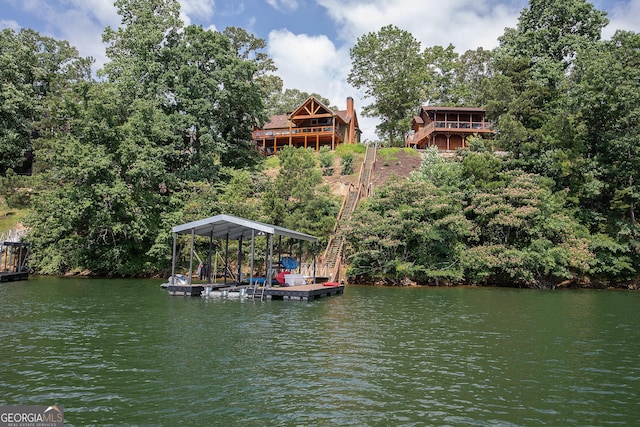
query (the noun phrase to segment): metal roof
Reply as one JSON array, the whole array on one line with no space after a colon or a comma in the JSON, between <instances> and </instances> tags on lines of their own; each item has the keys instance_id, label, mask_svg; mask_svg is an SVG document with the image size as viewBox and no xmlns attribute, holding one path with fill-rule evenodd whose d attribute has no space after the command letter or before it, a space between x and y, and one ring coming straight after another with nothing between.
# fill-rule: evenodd
<instances>
[{"instance_id":1,"label":"metal roof","mask_svg":"<svg viewBox=\"0 0 640 427\"><path fill-rule=\"evenodd\" d=\"M253 229L256 235L268 234L284 236L300 240L317 242L318 238L314 236L277 226L224 214L220 214L212 217L179 225L172 228L173 233L182 234L191 234L192 229L196 235L208 236L212 231L215 238L226 238L227 234L230 240L238 240L241 236L244 238L251 238Z\"/></svg>"},{"instance_id":2,"label":"metal roof","mask_svg":"<svg viewBox=\"0 0 640 427\"><path fill-rule=\"evenodd\" d=\"M486 109L478 107L457 107L435 106L422 106L421 109L425 111L430 111L445 112L452 111L450 112L471 113L475 113L486 112Z\"/></svg>"}]
</instances>

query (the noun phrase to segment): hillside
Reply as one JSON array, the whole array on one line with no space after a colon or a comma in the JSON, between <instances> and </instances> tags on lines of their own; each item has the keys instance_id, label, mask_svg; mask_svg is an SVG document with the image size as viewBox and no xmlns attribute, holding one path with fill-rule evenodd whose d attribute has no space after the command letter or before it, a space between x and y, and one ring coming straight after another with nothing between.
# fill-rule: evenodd
<instances>
[{"instance_id":1,"label":"hillside","mask_svg":"<svg viewBox=\"0 0 640 427\"><path fill-rule=\"evenodd\" d=\"M379 149L377 160L373 172L372 181L373 187L379 187L394 177L403 178L408 178L412 172L417 171L420 167L422 160L422 156L418 151L411 149Z\"/></svg>"},{"instance_id":2,"label":"hillside","mask_svg":"<svg viewBox=\"0 0 640 427\"><path fill-rule=\"evenodd\" d=\"M378 155L376 163L374 167L372 178L372 183L373 187L378 187L384 184L394 177L403 178L409 177L412 172L418 170L422 161L422 156L418 151L411 149L380 149ZM344 197L347 193L349 186L357 184L359 172L364 158L364 154L356 154L354 160L354 173L350 175L341 175L340 158L336 157L335 162L335 171L333 175L323 177L323 182L331 187L333 194Z\"/></svg>"}]
</instances>

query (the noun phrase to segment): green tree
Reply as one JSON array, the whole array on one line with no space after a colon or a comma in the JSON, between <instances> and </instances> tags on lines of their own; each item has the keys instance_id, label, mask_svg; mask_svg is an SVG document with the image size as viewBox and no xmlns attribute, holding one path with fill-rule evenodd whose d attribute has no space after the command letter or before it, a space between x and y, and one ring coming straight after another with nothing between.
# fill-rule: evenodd
<instances>
[{"instance_id":1,"label":"green tree","mask_svg":"<svg viewBox=\"0 0 640 427\"><path fill-rule=\"evenodd\" d=\"M516 29L508 28L500 39L500 53L516 58L530 58L534 64L543 63L547 59L560 64L565 70L572 64L579 50L589 47L594 42L600 39L602 28L608 24L605 12L595 9L593 4L585 0L530 0L528 8L524 8L520 15ZM539 78L546 78L543 74Z\"/></svg>"},{"instance_id":2,"label":"green tree","mask_svg":"<svg viewBox=\"0 0 640 427\"><path fill-rule=\"evenodd\" d=\"M520 167L525 167L528 171L551 175L562 185L562 177L556 172L561 169L557 164L557 158L567 146L566 136L557 130L565 127L561 124L568 116L563 102L566 91L568 74L579 50L591 46L599 40L601 30L608 22L604 12L596 10L592 4L584 0L531 0L529 8L522 9L517 28L508 28L500 39L500 44L495 53L495 74L491 79L489 91L490 100L487 107L490 116L498 125L498 142L518 159Z\"/></svg>"},{"instance_id":3,"label":"green tree","mask_svg":"<svg viewBox=\"0 0 640 427\"><path fill-rule=\"evenodd\" d=\"M369 33L360 37L350 52L352 65L346 81L358 89L364 89L365 96L373 101L362 109L363 116L380 118L381 122L377 127L378 133L386 138L390 145L404 145L404 133L408 131L414 112L425 97L426 68L420 44L410 33L389 24L376 33Z\"/></svg>"},{"instance_id":4,"label":"green tree","mask_svg":"<svg viewBox=\"0 0 640 427\"><path fill-rule=\"evenodd\" d=\"M91 58L81 58L75 48L65 41L58 41L51 38L42 36L33 30L23 29L16 33L10 29L0 30L0 176L8 169L20 167L25 159L25 152L33 148L32 137L37 137L39 132L38 122L46 110L46 105L48 97L57 97L73 82L90 79L90 70Z\"/></svg>"},{"instance_id":5,"label":"green tree","mask_svg":"<svg viewBox=\"0 0 640 427\"><path fill-rule=\"evenodd\" d=\"M322 178L320 169L316 164L316 158L312 150L303 148L285 147L277 152L280 162L280 169L275 177L265 189L263 195L263 208L267 221L274 224L316 235L325 241L335 224L335 220L339 207L337 202L325 187L321 186Z\"/></svg>"},{"instance_id":6,"label":"green tree","mask_svg":"<svg viewBox=\"0 0 640 427\"><path fill-rule=\"evenodd\" d=\"M461 259L465 238L471 234L471 223L463 216L460 193L446 190L440 190L430 183L419 180L394 180L377 190L374 196L362 203L344 227L347 242L346 253L349 260L348 274L365 283L371 279L397 285L408 279L424 284L437 284L441 282L458 282L463 279Z\"/></svg>"},{"instance_id":7,"label":"green tree","mask_svg":"<svg viewBox=\"0 0 640 427\"><path fill-rule=\"evenodd\" d=\"M323 176L329 176L333 174L334 170L334 156L331 150L328 146L322 146L320 149L319 158Z\"/></svg>"},{"instance_id":8,"label":"green tree","mask_svg":"<svg viewBox=\"0 0 640 427\"><path fill-rule=\"evenodd\" d=\"M449 162L439 153L438 148L433 146L428 148L425 153L419 170L414 173L412 179L429 182L438 187L453 189L458 189L461 184L463 170L461 164L457 162Z\"/></svg>"},{"instance_id":9,"label":"green tree","mask_svg":"<svg viewBox=\"0 0 640 427\"><path fill-rule=\"evenodd\" d=\"M256 72L254 77L256 85L256 89L260 89L263 100L268 100L280 96L283 86L283 82L281 78L274 73L277 71L274 61L263 51L266 47L266 41L251 34L239 27L226 27L222 34L230 40L232 48L238 55L241 59L253 62L256 66ZM273 113L269 107L270 102L265 102L267 117L278 113Z\"/></svg>"},{"instance_id":10,"label":"green tree","mask_svg":"<svg viewBox=\"0 0 640 427\"><path fill-rule=\"evenodd\" d=\"M163 159L167 157L166 148L157 142L172 137L167 117L148 100L137 100L131 107L131 114L122 114L118 89L109 83L93 84L81 93L83 100L73 116L69 116L69 110L59 109L55 120L65 122L75 132L51 134L46 139L47 145L39 149L38 155L46 166L40 177L45 182L34 201L34 209L28 221L33 249L32 266L42 273L58 274L77 268L88 269L95 273L131 275L159 269L163 261L150 254L161 229L171 227L162 220L163 213L170 209L169 189L174 184L166 174ZM70 103L71 99L64 99L61 104Z\"/></svg>"},{"instance_id":11,"label":"green tree","mask_svg":"<svg viewBox=\"0 0 640 427\"><path fill-rule=\"evenodd\" d=\"M232 199L219 196L220 183L232 180L235 188L240 188L245 177L233 172L239 166L250 166L257 157L249 147L251 126L263 119L263 109L257 82L258 64L245 57L225 35L195 26L180 27L178 2L155 0L145 2L122 0L116 3L124 25L117 30L107 29L105 33L110 59L101 74L109 79L101 82L78 82L51 101L41 126L43 134L36 153L42 166L42 181L30 221L34 268L42 272L61 273L73 269L88 269L95 273L128 275L160 271L168 265L167 250L172 225L219 212Z\"/></svg>"},{"instance_id":12,"label":"green tree","mask_svg":"<svg viewBox=\"0 0 640 427\"><path fill-rule=\"evenodd\" d=\"M577 132L583 158L575 167L576 182L571 188L583 210L585 221L595 234L607 233L612 243L597 244L600 271L610 273L620 280L636 279L638 272L635 267L640 261L640 226L637 219L640 194L638 183L640 167L640 81L637 76L640 65L640 34L618 31L610 41L604 41L593 47L581 51L577 58L571 95L571 107L574 113L572 123ZM603 236L598 242L608 242Z\"/></svg>"},{"instance_id":13,"label":"green tree","mask_svg":"<svg viewBox=\"0 0 640 427\"><path fill-rule=\"evenodd\" d=\"M163 81L160 77L162 72L161 61L162 51L168 39L175 36L184 25L179 16L180 6L177 0L116 0L114 4L121 19L121 25L115 30L108 26L104 30L102 38L103 42L107 44L106 52L109 60L99 74L107 77L111 81L121 86L122 95L133 99L137 98L160 99L165 95L165 89L162 85Z\"/></svg>"},{"instance_id":14,"label":"green tree","mask_svg":"<svg viewBox=\"0 0 640 427\"><path fill-rule=\"evenodd\" d=\"M353 173L353 169L354 156L352 152L347 152L342 155L341 163L342 169L341 174L344 175L349 175Z\"/></svg>"},{"instance_id":15,"label":"green tree","mask_svg":"<svg viewBox=\"0 0 640 427\"><path fill-rule=\"evenodd\" d=\"M445 48L438 46L429 47L424 50L425 62L428 72L428 77L424 83L427 87L426 100L430 105L441 105L454 106L463 104L456 84L457 77L460 73L459 55L451 43Z\"/></svg>"},{"instance_id":16,"label":"green tree","mask_svg":"<svg viewBox=\"0 0 640 427\"><path fill-rule=\"evenodd\" d=\"M459 99L460 105L473 107L486 106L488 99L487 95L489 81L493 74L493 51L480 47L474 50L469 50L463 53L458 59L458 71L455 81L455 92Z\"/></svg>"},{"instance_id":17,"label":"green tree","mask_svg":"<svg viewBox=\"0 0 640 427\"><path fill-rule=\"evenodd\" d=\"M243 59L233 51L231 43L224 35L196 26L189 26L169 40L163 52L166 62L161 65L167 68L162 77L169 95L163 100L163 108L171 115L176 127L176 132L182 135L180 150L183 154L179 161L189 169L186 178L198 180L209 179L217 174L217 165L237 167L256 162L255 152L250 150L251 132L253 127L264 120L264 110L259 86L256 80L257 67L255 62Z\"/></svg>"},{"instance_id":18,"label":"green tree","mask_svg":"<svg viewBox=\"0 0 640 427\"><path fill-rule=\"evenodd\" d=\"M506 172L501 178L506 184L473 195L465 209L466 217L474 223L473 246L464 251L463 262L466 278L474 283L513 284L532 286L544 286L578 278L588 273L593 255L589 249L589 233L564 208L564 199L560 193L553 193L550 189L552 182L539 176L520 172Z\"/></svg>"},{"instance_id":19,"label":"green tree","mask_svg":"<svg viewBox=\"0 0 640 427\"><path fill-rule=\"evenodd\" d=\"M633 225L638 221L636 212L640 197L640 188L637 183L640 166L640 149L638 142L640 135L640 82L637 71L640 66L640 35L636 33L618 31L612 39L582 52L577 61L575 76L575 88L572 93L574 105L579 118L579 129L584 129L585 155L597 162L601 182L604 184L596 197L586 201L591 207L595 201L600 210L624 219Z\"/></svg>"},{"instance_id":20,"label":"green tree","mask_svg":"<svg viewBox=\"0 0 640 427\"><path fill-rule=\"evenodd\" d=\"M267 192L265 200L267 204L266 211L272 223L281 226L286 215L290 213L306 201L312 199L318 186L322 181L320 169L316 167L316 160L311 150L300 148L295 148L287 146L278 152L280 167L278 174L275 178L271 187Z\"/></svg>"}]
</instances>

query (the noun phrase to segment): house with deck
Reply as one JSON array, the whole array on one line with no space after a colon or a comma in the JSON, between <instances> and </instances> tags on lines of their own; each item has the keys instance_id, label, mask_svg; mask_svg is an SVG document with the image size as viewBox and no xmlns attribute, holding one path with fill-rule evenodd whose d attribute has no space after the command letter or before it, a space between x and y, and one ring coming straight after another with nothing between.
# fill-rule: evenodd
<instances>
[{"instance_id":1,"label":"house with deck","mask_svg":"<svg viewBox=\"0 0 640 427\"><path fill-rule=\"evenodd\" d=\"M410 133L406 139L406 146L422 149L435 145L440 151L452 151L466 146L466 140L468 136L475 135L486 138L492 138L494 133L492 125L485 117L485 112L484 108L422 106L418 115L414 117Z\"/></svg>"},{"instance_id":2,"label":"house with deck","mask_svg":"<svg viewBox=\"0 0 640 427\"><path fill-rule=\"evenodd\" d=\"M261 128L255 128L253 132L253 142L266 154L275 154L280 149L287 146L310 148L317 150L324 146L329 146L333 151L339 144L354 144L360 142L361 132L358 125L358 121L354 106L354 102L351 97L347 98L346 110L333 111L314 97L310 97L293 112L286 114L272 116L270 120Z\"/></svg>"}]
</instances>

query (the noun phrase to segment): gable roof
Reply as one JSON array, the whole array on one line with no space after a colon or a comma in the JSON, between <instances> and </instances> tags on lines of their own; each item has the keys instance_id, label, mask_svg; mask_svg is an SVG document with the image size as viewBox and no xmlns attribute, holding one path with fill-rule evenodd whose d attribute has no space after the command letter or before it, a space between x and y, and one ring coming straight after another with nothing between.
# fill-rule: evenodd
<instances>
[{"instance_id":1,"label":"gable roof","mask_svg":"<svg viewBox=\"0 0 640 427\"><path fill-rule=\"evenodd\" d=\"M298 108L291 113L290 117L302 117L306 118L311 117L332 117L334 114L332 110L325 106L322 102L318 101L315 97L311 96L298 107Z\"/></svg>"},{"instance_id":2,"label":"gable roof","mask_svg":"<svg viewBox=\"0 0 640 427\"><path fill-rule=\"evenodd\" d=\"M333 111L314 97L310 95L297 109L290 113L271 116L269 121L262 126L263 130L272 129L279 129L291 127L297 127L296 121L300 121L312 118L335 117L344 124L349 124L353 119L355 123L355 128L358 128L358 121L354 110L353 114L349 114L349 110L343 110Z\"/></svg>"}]
</instances>

